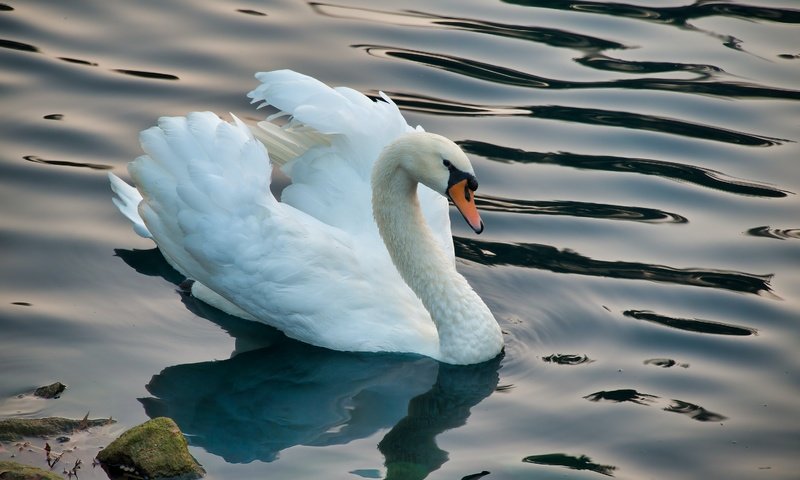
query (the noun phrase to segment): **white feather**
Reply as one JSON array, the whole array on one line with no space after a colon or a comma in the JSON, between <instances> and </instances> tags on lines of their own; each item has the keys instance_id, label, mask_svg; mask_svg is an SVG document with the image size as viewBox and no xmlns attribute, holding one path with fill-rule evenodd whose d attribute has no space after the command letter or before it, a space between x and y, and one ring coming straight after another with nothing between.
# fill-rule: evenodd
<instances>
[{"instance_id":1,"label":"white feather","mask_svg":"<svg viewBox=\"0 0 800 480\"><path fill-rule=\"evenodd\" d=\"M156 126L142 132L140 139L145 153L128 166L139 192L111 174L116 206L132 221L137 234L154 239L167 260L184 275L195 280L194 295L237 316L269 323L292 337L312 344L340 350L413 352L444 359L432 316L398 273L380 237L372 212L371 171L385 146L415 129L408 126L396 106L386 97L376 102L349 88L332 89L310 77L284 70L257 74L261 85L248 94L253 101L272 105L291 117L286 127L260 123L254 133L238 119L229 124L210 112L194 112L185 117L162 117ZM433 237L451 266L454 261L447 202L441 195L420 184L418 196ZM279 201L270 192L271 170L268 148L292 180Z\"/></svg>"}]
</instances>

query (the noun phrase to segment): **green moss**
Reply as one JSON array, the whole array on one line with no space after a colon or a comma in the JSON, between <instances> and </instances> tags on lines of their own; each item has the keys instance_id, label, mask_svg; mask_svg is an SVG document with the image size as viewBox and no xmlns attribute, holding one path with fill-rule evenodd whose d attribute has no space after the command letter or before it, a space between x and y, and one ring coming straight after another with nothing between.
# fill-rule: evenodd
<instances>
[{"instance_id":1,"label":"green moss","mask_svg":"<svg viewBox=\"0 0 800 480\"><path fill-rule=\"evenodd\" d=\"M124 433L117 439L98 453L97 459L106 466L114 468L124 467L133 468L141 476L152 478L199 478L206 473L189 453L187 443L183 435L173 420L165 417L159 417L132 428Z\"/></svg>"},{"instance_id":2,"label":"green moss","mask_svg":"<svg viewBox=\"0 0 800 480\"><path fill-rule=\"evenodd\" d=\"M58 417L49 417L38 419L22 419L16 418L0 420L0 441L5 442L21 440L24 437L43 437L68 434L91 427L106 425L113 422L113 420L107 419L96 419L76 420Z\"/></svg>"},{"instance_id":3,"label":"green moss","mask_svg":"<svg viewBox=\"0 0 800 480\"><path fill-rule=\"evenodd\" d=\"M10 461L0 461L0 477L4 480L63 480L63 478L52 472L46 471L38 468L25 465Z\"/></svg>"},{"instance_id":4,"label":"green moss","mask_svg":"<svg viewBox=\"0 0 800 480\"><path fill-rule=\"evenodd\" d=\"M417 463L398 461L387 464L387 469L386 480L421 480L427 477L430 472L428 471L422 466Z\"/></svg>"}]
</instances>

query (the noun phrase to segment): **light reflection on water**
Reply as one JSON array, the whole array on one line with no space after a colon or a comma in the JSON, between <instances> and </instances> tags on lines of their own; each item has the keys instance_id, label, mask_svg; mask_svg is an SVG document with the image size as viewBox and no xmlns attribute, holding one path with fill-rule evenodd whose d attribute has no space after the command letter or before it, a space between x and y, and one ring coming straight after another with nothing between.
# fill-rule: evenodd
<instances>
[{"instance_id":1,"label":"light reflection on water","mask_svg":"<svg viewBox=\"0 0 800 480\"><path fill-rule=\"evenodd\" d=\"M797 10L752 2L640 3L580 1L414 2L399 6L354 0L346 3L258 2L78 3L0 2L0 88L4 123L0 156L0 414L114 416L123 428L162 413L176 418L212 478L526 478L533 476L645 478L795 478L798 467L797 396L800 391L797 320L800 304L798 131ZM505 356L480 367L457 368L403 355L357 355L321 350L291 341L271 329L232 319L175 291L181 279L147 242L135 236L111 204L104 171L125 175L124 164L140 154L135 135L160 117L204 109L258 120L246 97L256 71L287 67L373 95L384 90L403 108L409 121L457 140L474 161L481 183L478 200L488 228L479 238L453 217L458 264L498 317L507 336ZM16 396L58 379L70 386L60 400L43 402ZM85 470L86 478L102 478L102 472Z\"/></svg>"}]
</instances>

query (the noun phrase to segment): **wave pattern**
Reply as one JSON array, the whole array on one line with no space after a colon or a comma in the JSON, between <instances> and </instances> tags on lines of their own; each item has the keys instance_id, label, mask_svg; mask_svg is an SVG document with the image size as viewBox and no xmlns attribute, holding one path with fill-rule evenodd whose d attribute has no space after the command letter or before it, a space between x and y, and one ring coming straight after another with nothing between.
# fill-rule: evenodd
<instances>
[{"instance_id":1,"label":"wave pattern","mask_svg":"<svg viewBox=\"0 0 800 480\"><path fill-rule=\"evenodd\" d=\"M525 243L505 243L484 241L463 237L454 237L455 252L458 257L489 266L515 266L545 270L554 272L622 279L652 281L699 287L706 287L746 293L759 294L771 292L770 282L773 275L757 275L743 272L696 268L682 269L666 266L633 262L596 260L567 249L561 250L553 246Z\"/></svg>"},{"instance_id":2,"label":"wave pattern","mask_svg":"<svg viewBox=\"0 0 800 480\"><path fill-rule=\"evenodd\" d=\"M532 201L504 198L485 195L476 195L476 203L481 210L509 213L516 213L540 215L552 215L633 221L653 223L688 223L687 219L680 215L649 208L630 206L624 206L572 201Z\"/></svg>"},{"instance_id":3,"label":"wave pattern","mask_svg":"<svg viewBox=\"0 0 800 480\"><path fill-rule=\"evenodd\" d=\"M311 6L318 13L329 17L353 19L391 24L400 26L427 27L442 29L451 29L539 43L551 46L592 52L601 50L630 48L620 43L579 33L551 28L508 24L460 17L444 16L418 11L390 11L312 2Z\"/></svg>"},{"instance_id":4,"label":"wave pattern","mask_svg":"<svg viewBox=\"0 0 800 480\"><path fill-rule=\"evenodd\" d=\"M124 69L110 69L110 71L130 76L149 79L166 80L179 80L179 76L163 73L138 70ZM45 53L39 47L29 44L6 39L0 39L0 48L15 50L23 52L36 53ZM55 58L69 63L86 66L96 67L100 64L96 62L70 57L56 56Z\"/></svg>"},{"instance_id":5,"label":"wave pattern","mask_svg":"<svg viewBox=\"0 0 800 480\"><path fill-rule=\"evenodd\" d=\"M650 159L600 155L588 155L565 152L535 152L501 146L481 141L467 140L458 143L468 153L481 156L490 160L507 163L542 164L556 165L586 170L614 172L624 172L656 176L735 194L758 197L777 198L786 197L789 192L767 185L735 179L720 172L692 165Z\"/></svg>"},{"instance_id":6,"label":"wave pattern","mask_svg":"<svg viewBox=\"0 0 800 480\"><path fill-rule=\"evenodd\" d=\"M718 335L741 336L748 336L757 334L755 329L706 320L675 318L657 314L651 311L635 310L629 310L622 313L627 317L650 322L681 330L693 332Z\"/></svg>"},{"instance_id":7,"label":"wave pattern","mask_svg":"<svg viewBox=\"0 0 800 480\"><path fill-rule=\"evenodd\" d=\"M407 110L440 115L467 116L521 116L610 127L616 127L648 131L679 136L746 146L765 147L779 145L790 140L759 135L708 125L671 118L630 112L590 108L553 105L519 106L493 106L473 104L410 93L398 92L385 92L400 106ZM373 98L379 98L378 92L372 92Z\"/></svg>"},{"instance_id":8,"label":"wave pattern","mask_svg":"<svg viewBox=\"0 0 800 480\"><path fill-rule=\"evenodd\" d=\"M597 14L676 25L686 25L690 20L716 16L792 24L800 23L800 11L794 10L715 1L697 1L691 5L672 7L651 7L624 3L571 0L501 0L505 3L544 9L569 10Z\"/></svg>"},{"instance_id":9,"label":"wave pattern","mask_svg":"<svg viewBox=\"0 0 800 480\"><path fill-rule=\"evenodd\" d=\"M769 238L782 240L791 239L800 239L800 229L797 228L783 229L774 228L769 226L760 226L749 229L746 233L752 236Z\"/></svg>"},{"instance_id":10,"label":"wave pattern","mask_svg":"<svg viewBox=\"0 0 800 480\"><path fill-rule=\"evenodd\" d=\"M374 56L409 61L449 72L498 84L530 88L558 90L577 89L614 89L651 90L698 94L730 98L770 98L794 100L800 100L800 91L777 88L742 82L707 81L711 74L723 70L712 65L686 64L667 62L626 61L612 58L599 54L590 55L574 60L582 65L601 70L629 73L641 73L645 74L682 71L697 73L699 78L686 80L677 79L655 78L620 79L607 81L595 81L587 82L552 79L504 67L455 56L427 52L416 50L396 48L374 45L352 45Z\"/></svg>"}]
</instances>

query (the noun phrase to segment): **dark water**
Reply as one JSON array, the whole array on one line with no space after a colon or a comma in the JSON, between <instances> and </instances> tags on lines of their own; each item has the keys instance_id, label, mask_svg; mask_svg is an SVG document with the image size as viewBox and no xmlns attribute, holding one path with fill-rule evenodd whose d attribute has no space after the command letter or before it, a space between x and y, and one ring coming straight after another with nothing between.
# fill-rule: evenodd
<instances>
[{"instance_id":1,"label":"dark water","mask_svg":"<svg viewBox=\"0 0 800 480\"><path fill-rule=\"evenodd\" d=\"M211 478L471 478L506 479L528 478L791 479L800 470L800 200L800 11L796 2L610 2L549 0L343 3L149 1L123 2L3 1L0 10L0 414L91 416L119 419L110 435L159 414L175 417ZM161 116L205 110L257 119L244 94L254 86L253 72L287 67L370 94L383 90L402 106L409 122L458 140L474 161L481 183L479 202L487 229L479 238L453 216L459 267L489 304L507 333L504 359L459 369L418 357L330 352L289 341L268 328L227 317L176 292L177 277L148 242L136 237L111 203L106 170L125 175L124 165L138 155L137 134ZM62 398L45 402L15 396L57 379L70 386ZM104 478L101 471L85 468L81 478Z\"/></svg>"}]
</instances>

